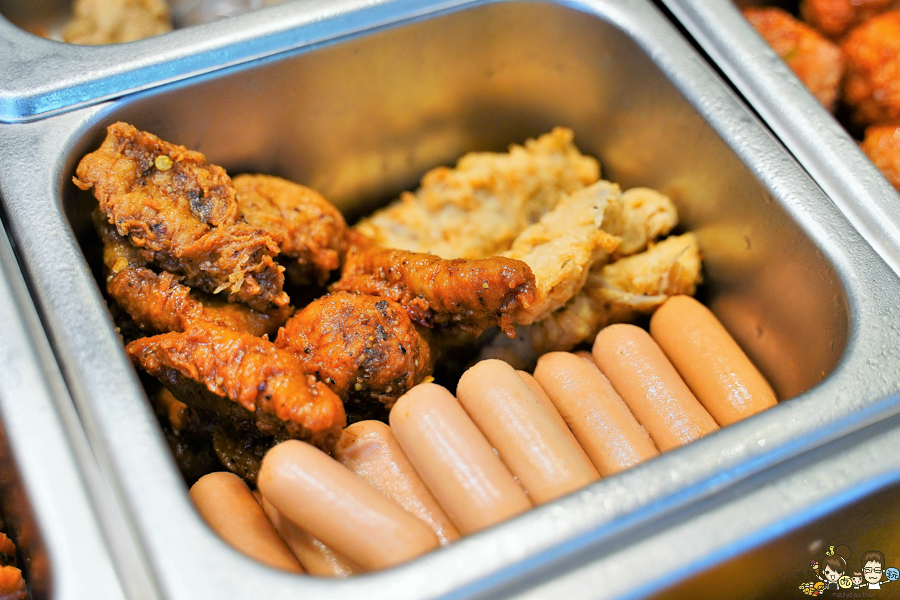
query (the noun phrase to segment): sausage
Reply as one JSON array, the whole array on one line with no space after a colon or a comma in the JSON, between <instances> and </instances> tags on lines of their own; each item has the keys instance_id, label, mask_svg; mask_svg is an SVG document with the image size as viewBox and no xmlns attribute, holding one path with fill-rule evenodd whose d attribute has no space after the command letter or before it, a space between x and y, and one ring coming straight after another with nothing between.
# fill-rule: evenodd
<instances>
[{"instance_id":1,"label":"sausage","mask_svg":"<svg viewBox=\"0 0 900 600\"><path fill-rule=\"evenodd\" d=\"M251 491L241 478L229 472L214 472L201 477L190 489L189 496L205 521L217 534L238 551L273 567L302 574L303 569L267 518Z\"/></svg>"},{"instance_id":2,"label":"sausage","mask_svg":"<svg viewBox=\"0 0 900 600\"><path fill-rule=\"evenodd\" d=\"M428 489L410 462L389 426L379 421L359 421L345 429L333 452L336 459L371 485L395 501L408 511L429 525L443 546L460 538L459 532Z\"/></svg>"},{"instance_id":3,"label":"sausage","mask_svg":"<svg viewBox=\"0 0 900 600\"><path fill-rule=\"evenodd\" d=\"M531 508L532 504L487 440L456 400L445 388L431 383L417 385L401 397L390 412L389 420L394 433L408 457L430 490L462 534L472 533L508 519Z\"/></svg>"},{"instance_id":4,"label":"sausage","mask_svg":"<svg viewBox=\"0 0 900 600\"><path fill-rule=\"evenodd\" d=\"M571 353L585 360L590 364L596 366L593 356L590 352L583 350L579 350Z\"/></svg>"},{"instance_id":5,"label":"sausage","mask_svg":"<svg viewBox=\"0 0 900 600\"><path fill-rule=\"evenodd\" d=\"M494 447L511 472L516 476L535 504L542 504L579 489L600 478L596 469L584 462L583 455L573 448L565 433L567 428L561 428L547 409L535 396L514 369L508 364L499 360L483 360L466 371L458 381L457 398L460 404Z\"/></svg>"},{"instance_id":6,"label":"sausage","mask_svg":"<svg viewBox=\"0 0 900 600\"><path fill-rule=\"evenodd\" d=\"M695 395L720 426L729 425L777 404L777 399L770 385L711 311L691 296L672 296L658 309L650 321L650 333Z\"/></svg>"},{"instance_id":7,"label":"sausage","mask_svg":"<svg viewBox=\"0 0 900 600\"><path fill-rule=\"evenodd\" d=\"M538 361L534 376L537 381L544 389L601 475L605 477L629 468L659 454L653 442L608 380L595 365L574 354L563 352L551 352L542 356Z\"/></svg>"},{"instance_id":8,"label":"sausage","mask_svg":"<svg viewBox=\"0 0 900 600\"><path fill-rule=\"evenodd\" d=\"M269 501L259 494L258 499L268 518L305 570L311 575L344 578L362 571L350 561L330 548L283 516Z\"/></svg>"},{"instance_id":9,"label":"sausage","mask_svg":"<svg viewBox=\"0 0 900 600\"><path fill-rule=\"evenodd\" d=\"M437 547L439 543L434 533L424 523L317 448L298 440L287 440L270 449L263 459L257 482L261 492L284 516L366 571L380 569L406 562Z\"/></svg>"},{"instance_id":10,"label":"sausage","mask_svg":"<svg viewBox=\"0 0 900 600\"><path fill-rule=\"evenodd\" d=\"M660 451L664 452L690 442L718 429L718 425L693 395L663 352L646 331L634 325L616 324L607 327L600 331L595 340L593 354L596 363L622 397L637 419L646 429Z\"/></svg>"}]
</instances>

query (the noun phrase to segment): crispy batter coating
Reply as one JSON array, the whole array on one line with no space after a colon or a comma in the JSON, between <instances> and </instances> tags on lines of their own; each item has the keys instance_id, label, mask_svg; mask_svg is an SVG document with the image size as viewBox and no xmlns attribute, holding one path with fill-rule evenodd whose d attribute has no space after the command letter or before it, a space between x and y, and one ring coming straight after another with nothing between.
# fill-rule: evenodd
<instances>
[{"instance_id":1,"label":"crispy batter coating","mask_svg":"<svg viewBox=\"0 0 900 600\"><path fill-rule=\"evenodd\" d=\"M844 70L844 60L840 49L832 42L808 25L798 20L785 11L778 8L748 8L743 11L744 15L760 35L787 64L790 68L826 109L833 112Z\"/></svg>"},{"instance_id":2,"label":"crispy batter coating","mask_svg":"<svg viewBox=\"0 0 900 600\"><path fill-rule=\"evenodd\" d=\"M900 192L900 125L893 123L879 125L872 125L865 130L865 136L861 148L891 184Z\"/></svg>"},{"instance_id":3,"label":"crispy batter coating","mask_svg":"<svg viewBox=\"0 0 900 600\"><path fill-rule=\"evenodd\" d=\"M425 327L453 327L477 333L497 324L508 334L513 335L511 315L516 311L530 306L535 300L535 278L527 264L516 260L500 257L475 260L456 259L446 260L433 255L374 247L363 250L355 248L348 252L341 279L332 287L336 291L354 291L385 298L403 305L414 322Z\"/></svg>"},{"instance_id":4,"label":"crispy batter coating","mask_svg":"<svg viewBox=\"0 0 900 600\"><path fill-rule=\"evenodd\" d=\"M267 435L304 439L324 448L336 438L346 423L342 402L330 389L307 374L292 354L261 338L204 323L198 323L185 332L174 332L133 341L125 348L134 363L159 380L181 401L189 406L216 412L220 417L240 422L254 423L259 430Z\"/></svg>"},{"instance_id":5,"label":"crispy batter coating","mask_svg":"<svg viewBox=\"0 0 900 600\"><path fill-rule=\"evenodd\" d=\"M512 246L503 256L525 262L530 268L536 280L536 298L529 306L521 306L511 315L514 323L526 325L544 318L570 300L582 287L592 266L599 262L606 262L619 243L619 239L601 229L605 214L622 212L621 193L618 186L606 181L600 181L588 187L563 197L552 210L544 214L538 222L528 227L517 237Z\"/></svg>"},{"instance_id":6,"label":"crispy batter coating","mask_svg":"<svg viewBox=\"0 0 900 600\"><path fill-rule=\"evenodd\" d=\"M670 296L682 294L693 295L701 278L701 261L698 241L693 233L671 236L642 253L618 260L592 272L582 290L563 308L553 313L546 319L530 326L517 328L517 336L514 340L498 334L481 352L481 358L499 358L520 369L530 369L542 354L553 351L566 351L583 342L593 339L601 328L609 324L634 321L639 315L649 315Z\"/></svg>"},{"instance_id":7,"label":"crispy batter coating","mask_svg":"<svg viewBox=\"0 0 900 600\"><path fill-rule=\"evenodd\" d=\"M614 203L605 213L603 224L604 230L620 239L619 245L613 253L613 260L643 251L651 241L669 234L679 221L676 207L669 197L653 189L638 187L622 192L621 203Z\"/></svg>"},{"instance_id":8,"label":"crispy batter coating","mask_svg":"<svg viewBox=\"0 0 900 600\"><path fill-rule=\"evenodd\" d=\"M142 39L162 34L173 30L168 5L164 0L75 0L73 7L74 17L64 28L62 34L64 41L75 44L93 45L121 43Z\"/></svg>"},{"instance_id":9,"label":"crispy batter coating","mask_svg":"<svg viewBox=\"0 0 900 600\"><path fill-rule=\"evenodd\" d=\"M847 70L843 89L845 102L851 107L853 120L860 126L900 119L900 10L894 10L872 18L851 31L840 45L846 58Z\"/></svg>"},{"instance_id":10,"label":"crispy batter coating","mask_svg":"<svg viewBox=\"0 0 900 600\"><path fill-rule=\"evenodd\" d=\"M900 3L896 0L802 0L799 7L801 17L825 36L836 39L841 37L848 31L868 19L887 10L900 7Z\"/></svg>"},{"instance_id":11,"label":"crispy batter coating","mask_svg":"<svg viewBox=\"0 0 900 600\"><path fill-rule=\"evenodd\" d=\"M558 127L536 139L526 141L524 146L511 145L508 153L473 152L461 157L455 168L439 167L428 172L415 193L405 193L394 203L359 223L356 228L383 247L431 253L443 258L487 258L508 249L517 235L555 206L564 193L571 193L599 180L599 165L595 159L584 155L574 146L572 130Z\"/></svg>"},{"instance_id":12,"label":"crispy batter coating","mask_svg":"<svg viewBox=\"0 0 900 600\"><path fill-rule=\"evenodd\" d=\"M296 259L296 267L288 270L293 283L300 285L314 282L323 285L331 273L340 266L340 256L347 228L341 212L317 192L307 187L273 176L244 174L233 178L238 204L247 222L266 231L278 240L282 254Z\"/></svg>"},{"instance_id":13,"label":"crispy batter coating","mask_svg":"<svg viewBox=\"0 0 900 600\"><path fill-rule=\"evenodd\" d=\"M169 143L124 123L109 126L107 137L98 150L85 156L78 165L76 183L83 190L92 189L108 221L139 250L144 260L154 263L164 270L184 276L186 285L214 294L227 289L229 301L241 301L258 310L287 305L289 299L282 289L284 280L283 269L272 259L278 252L277 242L264 231L248 224L241 219L232 183L223 168L208 164L203 155Z\"/></svg>"},{"instance_id":14,"label":"crispy batter coating","mask_svg":"<svg viewBox=\"0 0 900 600\"><path fill-rule=\"evenodd\" d=\"M362 418L383 417L400 396L432 374L433 362L426 334L411 321L403 306L385 298L346 292L336 292L317 299L289 320L278 336L276 345L292 352L308 372L314 374L342 398L351 423L356 415Z\"/></svg>"}]
</instances>

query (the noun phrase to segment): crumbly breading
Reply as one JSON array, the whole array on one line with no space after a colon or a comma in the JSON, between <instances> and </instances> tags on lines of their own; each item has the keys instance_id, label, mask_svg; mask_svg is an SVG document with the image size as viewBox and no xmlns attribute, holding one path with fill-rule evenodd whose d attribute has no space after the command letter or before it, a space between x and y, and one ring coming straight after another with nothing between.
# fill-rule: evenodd
<instances>
[{"instance_id":1,"label":"crumbly breading","mask_svg":"<svg viewBox=\"0 0 900 600\"><path fill-rule=\"evenodd\" d=\"M507 153L472 152L462 157L454 168L440 167L427 172L416 192L402 194L399 200L360 222L355 228L374 239L378 246L434 254L442 258L486 258L507 250L519 233L556 205L563 194L573 192L597 181L601 172L595 159L584 155L574 146L572 130L558 127L536 139L526 141L524 146L512 145Z\"/></svg>"},{"instance_id":2,"label":"crumbly breading","mask_svg":"<svg viewBox=\"0 0 900 600\"><path fill-rule=\"evenodd\" d=\"M622 195L621 202L607 209L603 223L604 230L620 239L619 245L613 253L613 259L631 255L644 250L650 242L670 233L678 223L678 215L676 207L669 197L653 189L642 187L636 187L625 191Z\"/></svg>"},{"instance_id":3,"label":"crumbly breading","mask_svg":"<svg viewBox=\"0 0 900 600\"><path fill-rule=\"evenodd\" d=\"M171 31L172 27L168 4L163 0L75 0L73 7L74 17L65 27L62 34L64 41L75 44L92 45L122 43L151 37Z\"/></svg>"},{"instance_id":4,"label":"crumbly breading","mask_svg":"<svg viewBox=\"0 0 900 600\"><path fill-rule=\"evenodd\" d=\"M606 325L635 320L638 316L650 314L670 296L682 294L693 295L701 278L701 258L697 237L690 232L679 236L672 236L652 246L645 252L621 259L592 272L582 290L564 307L543 320L530 326L518 327L515 340L499 334L481 351L481 358L495 358L503 360L517 368L526 369L533 367L538 357L547 352L569 350L578 344L590 340Z\"/></svg>"}]
</instances>

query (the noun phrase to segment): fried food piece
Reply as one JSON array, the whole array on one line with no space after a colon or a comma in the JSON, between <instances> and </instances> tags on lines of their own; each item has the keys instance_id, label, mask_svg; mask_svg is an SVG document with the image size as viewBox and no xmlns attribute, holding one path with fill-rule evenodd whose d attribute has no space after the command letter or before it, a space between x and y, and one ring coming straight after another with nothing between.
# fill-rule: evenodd
<instances>
[{"instance_id":1,"label":"fried food piece","mask_svg":"<svg viewBox=\"0 0 900 600\"><path fill-rule=\"evenodd\" d=\"M64 41L75 44L93 45L122 43L146 38L162 34L173 30L168 6L165 0L75 0L73 7L74 17L64 28L62 34Z\"/></svg>"},{"instance_id":2,"label":"fried food piece","mask_svg":"<svg viewBox=\"0 0 900 600\"><path fill-rule=\"evenodd\" d=\"M601 328L614 323L631 322L641 315L649 315L671 295L693 295L701 278L701 261L698 241L693 233L678 236L670 236L642 253L618 260L592 272L582 290L563 308L553 313L546 319L530 326L518 328L515 340L499 334L481 352L481 359L494 358L503 360L520 369L530 369L542 354L553 351L566 351L583 342L593 339Z\"/></svg>"},{"instance_id":3,"label":"fried food piece","mask_svg":"<svg viewBox=\"0 0 900 600\"><path fill-rule=\"evenodd\" d=\"M411 321L404 307L390 300L363 294L336 292L317 299L289 320L277 337L276 346L291 351L308 373L314 374L342 398L351 421L375 417L385 418L389 410L400 396L432 374L433 362L426 334Z\"/></svg>"},{"instance_id":4,"label":"fried food piece","mask_svg":"<svg viewBox=\"0 0 900 600\"><path fill-rule=\"evenodd\" d=\"M669 197L651 188L636 187L623 192L620 203L612 204L605 214L602 228L621 240L613 253L613 260L643 251L651 241L669 234L679 221L676 207Z\"/></svg>"},{"instance_id":5,"label":"fried food piece","mask_svg":"<svg viewBox=\"0 0 900 600\"><path fill-rule=\"evenodd\" d=\"M827 110L833 111L844 70L844 61L840 49L810 26L796 19L784 10L772 7L765 8L745 8L743 14L760 35L784 61Z\"/></svg>"},{"instance_id":6,"label":"fried food piece","mask_svg":"<svg viewBox=\"0 0 900 600\"><path fill-rule=\"evenodd\" d=\"M138 248L141 257L167 271L184 276L187 285L212 294L228 289L228 300L245 302L254 309L263 310L288 304L289 299L282 289L284 280L283 269L272 259L278 252L277 242L264 231L248 224L241 219L232 183L223 168L208 164L203 155L169 143L123 122L109 126L106 139L98 150L85 156L79 164L74 182L83 190L92 188L101 210L120 236L125 236Z\"/></svg>"},{"instance_id":7,"label":"fried food piece","mask_svg":"<svg viewBox=\"0 0 900 600\"><path fill-rule=\"evenodd\" d=\"M455 168L439 167L428 172L415 193L403 193L399 200L359 223L356 228L380 246L416 252L428 252L443 258L487 258L508 249L517 235L557 204L563 194L573 192L599 180L599 165L595 159L582 155L572 142L574 136L571 130L558 127L536 139L526 141L524 146L511 145L508 153L473 152L461 157Z\"/></svg>"},{"instance_id":8,"label":"fried food piece","mask_svg":"<svg viewBox=\"0 0 900 600\"><path fill-rule=\"evenodd\" d=\"M619 244L619 239L601 229L606 212L618 213L622 210L621 193L618 186L606 181L602 181L563 197L552 210L544 214L538 222L526 228L515 240L510 250L503 253L504 257L523 261L529 266L535 278L536 286L535 300L527 306L521 306L511 315L514 323L527 325L544 318L570 300L582 287L592 266L600 261L605 262Z\"/></svg>"},{"instance_id":9,"label":"fried food piece","mask_svg":"<svg viewBox=\"0 0 900 600\"><path fill-rule=\"evenodd\" d=\"M891 184L900 192L900 125L895 123L891 124L873 125L865 129L865 137L860 147Z\"/></svg>"},{"instance_id":10,"label":"fried food piece","mask_svg":"<svg viewBox=\"0 0 900 600\"><path fill-rule=\"evenodd\" d=\"M0 600L25 600L28 596L26 586L21 571L17 567L16 550L15 546L5 533L0 532Z\"/></svg>"},{"instance_id":11,"label":"fried food piece","mask_svg":"<svg viewBox=\"0 0 900 600\"><path fill-rule=\"evenodd\" d=\"M337 437L346 423L342 402L330 389L307 374L293 355L264 339L204 323L197 323L185 332L174 332L133 341L125 348L133 362L158 379L181 401L194 408L213 411L222 418L255 425L265 435L303 439L326 449Z\"/></svg>"},{"instance_id":12,"label":"fried food piece","mask_svg":"<svg viewBox=\"0 0 900 600\"><path fill-rule=\"evenodd\" d=\"M319 193L307 187L273 176L244 174L233 178L238 203L245 219L250 225L261 228L277 239L282 253L296 260L296 266L287 270L294 284L301 285L313 282L323 285L327 280L331 272L340 266L340 256L347 228L342 213Z\"/></svg>"},{"instance_id":13,"label":"fried food piece","mask_svg":"<svg viewBox=\"0 0 900 600\"><path fill-rule=\"evenodd\" d=\"M852 110L851 118L860 126L900 119L900 10L894 10L872 18L851 31L841 44L845 57L847 69L843 90L845 100Z\"/></svg>"},{"instance_id":14,"label":"fried food piece","mask_svg":"<svg viewBox=\"0 0 900 600\"><path fill-rule=\"evenodd\" d=\"M354 291L385 298L403 305L413 322L426 327L453 327L476 333L498 324L508 334L513 335L512 316L516 311L528 308L535 300L535 278L527 264L516 260L500 257L475 260L456 259L445 260L433 255L374 247L363 250L354 247L347 255L342 277L333 287L333 291Z\"/></svg>"},{"instance_id":15,"label":"fried food piece","mask_svg":"<svg viewBox=\"0 0 900 600\"><path fill-rule=\"evenodd\" d=\"M825 36L836 39L841 37L848 31L868 19L887 10L900 7L900 3L896 0L802 0L799 7L801 18Z\"/></svg>"}]
</instances>

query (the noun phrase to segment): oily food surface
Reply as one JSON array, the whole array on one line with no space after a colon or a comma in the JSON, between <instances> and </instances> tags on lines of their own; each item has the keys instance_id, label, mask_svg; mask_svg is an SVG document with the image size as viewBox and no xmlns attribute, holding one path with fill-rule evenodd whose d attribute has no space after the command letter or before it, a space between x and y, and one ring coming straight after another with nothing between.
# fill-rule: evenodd
<instances>
[{"instance_id":1,"label":"oily food surface","mask_svg":"<svg viewBox=\"0 0 900 600\"><path fill-rule=\"evenodd\" d=\"M190 480L217 463L253 482L265 449L286 438L300 438L328 450L348 420L383 419L398 398L439 371L449 382L480 354L500 357L518 367L533 367L538 355L588 342L603 325L648 315L671 294L692 293L700 278L700 251L691 233L662 240L677 225L677 211L669 197L644 187L623 191L616 184L599 179L599 164L576 148L571 130L559 128L504 153L475 153L462 157L455 168L440 167L424 175L421 187L348 230L341 213L316 191L271 175L238 175L233 181L222 168L208 163L203 155L117 122L99 149L81 160L74 183L95 196L94 222L103 246L103 264L110 304L133 361L162 384L162 391L151 395L171 446Z\"/></svg>"}]
</instances>

